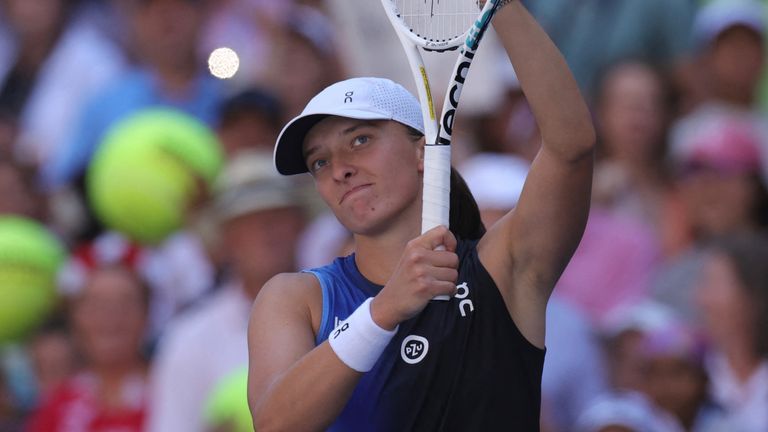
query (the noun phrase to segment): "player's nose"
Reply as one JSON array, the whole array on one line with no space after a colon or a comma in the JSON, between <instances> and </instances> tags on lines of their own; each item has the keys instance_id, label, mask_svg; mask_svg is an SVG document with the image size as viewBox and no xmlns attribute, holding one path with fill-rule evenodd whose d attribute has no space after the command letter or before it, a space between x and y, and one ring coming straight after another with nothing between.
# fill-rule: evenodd
<instances>
[{"instance_id":1,"label":"player's nose","mask_svg":"<svg viewBox=\"0 0 768 432\"><path fill-rule=\"evenodd\" d=\"M335 180L340 181L344 181L349 179L354 176L357 171L356 167L351 163L343 158L337 158L333 161L332 166L333 176Z\"/></svg>"}]
</instances>

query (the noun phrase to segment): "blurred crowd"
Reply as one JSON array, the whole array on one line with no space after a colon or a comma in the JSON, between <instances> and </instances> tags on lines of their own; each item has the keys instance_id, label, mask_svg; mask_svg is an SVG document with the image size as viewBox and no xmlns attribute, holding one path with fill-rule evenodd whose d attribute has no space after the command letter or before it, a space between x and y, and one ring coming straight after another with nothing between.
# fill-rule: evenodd
<instances>
[{"instance_id":1,"label":"blurred crowd","mask_svg":"<svg viewBox=\"0 0 768 432\"><path fill-rule=\"evenodd\" d=\"M349 233L313 197L311 178L278 177L271 165L271 149L281 128L319 89L349 76L384 76L414 89L404 54L376 0L0 0L0 221L22 219L42 228L66 253L47 283L19 283L19 259L5 241L28 244L11 229L0 233L0 303L7 305L0 319L0 431L67 431L232 432L252 430L246 401L247 325L251 303L266 280L278 273L316 267L352 250ZM547 352L543 378L542 431L767 432L768 428L768 122L768 71L765 66L768 31L768 2L756 0L523 0L564 54L592 110L598 138L591 213L583 240L556 288L547 313ZM146 242L101 216L90 196L92 163L110 132L125 119L159 107L191 117L213 131L223 164L212 182L195 179L194 192L175 205L181 216L177 227L157 241ZM477 199L486 225L513 209L541 139L513 70L490 34L469 77L455 131L454 161ZM225 46L237 52L239 69L230 79L215 78L207 62L212 50ZM428 54L436 96L453 60ZM54 293L50 306L33 310L26 301L47 287ZM123 183L137 182L158 167L146 165ZM150 224L128 206L121 213L141 225ZM22 329L16 316L36 316Z\"/></svg>"}]
</instances>

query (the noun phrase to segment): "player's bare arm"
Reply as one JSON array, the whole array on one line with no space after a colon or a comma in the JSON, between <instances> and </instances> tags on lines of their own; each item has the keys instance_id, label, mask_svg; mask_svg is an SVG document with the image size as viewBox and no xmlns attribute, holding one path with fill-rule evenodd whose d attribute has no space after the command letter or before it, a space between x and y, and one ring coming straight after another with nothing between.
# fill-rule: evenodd
<instances>
[{"instance_id":1,"label":"player's bare arm","mask_svg":"<svg viewBox=\"0 0 768 432\"><path fill-rule=\"evenodd\" d=\"M588 109L562 56L544 31L519 1L512 1L496 14L493 25L516 70L518 78L541 131L542 147L533 163L517 207L492 227L478 246L480 258L500 288L512 317L524 335L533 343L543 347L546 303L556 282L581 239L589 210L595 135Z\"/></svg>"},{"instance_id":2,"label":"player's bare arm","mask_svg":"<svg viewBox=\"0 0 768 432\"><path fill-rule=\"evenodd\" d=\"M249 350L249 368L248 399L256 430L263 431L284 430L297 431L322 429L331 423L342 409L353 390L361 374L346 366L333 352L327 341L315 347L315 332L319 326L322 297L318 281L311 274L282 274L274 277L262 289L253 306L248 332Z\"/></svg>"}]
</instances>

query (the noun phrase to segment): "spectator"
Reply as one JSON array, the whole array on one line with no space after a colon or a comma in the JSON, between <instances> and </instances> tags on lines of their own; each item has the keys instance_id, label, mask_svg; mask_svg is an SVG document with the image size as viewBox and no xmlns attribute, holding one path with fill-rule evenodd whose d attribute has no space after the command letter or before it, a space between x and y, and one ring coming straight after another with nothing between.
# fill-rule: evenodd
<instances>
[{"instance_id":1,"label":"spectator","mask_svg":"<svg viewBox=\"0 0 768 432\"><path fill-rule=\"evenodd\" d=\"M653 294L658 300L671 306L690 324L697 325L699 317L692 301L695 278L703 262L702 245L715 236L728 235L744 230L756 231L768 225L768 193L761 174L760 138L752 123L727 117L720 117L702 125L699 129L690 133L685 140L673 140L671 151L675 190L671 205L678 207L680 223L678 237L688 239L680 247L676 255L670 256L661 268L653 283Z\"/></svg>"},{"instance_id":2,"label":"spectator","mask_svg":"<svg viewBox=\"0 0 768 432\"><path fill-rule=\"evenodd\" d=\"M617 392L628 391L637 391L643 387L643 377L642 346L645 334L655 333L668 326L675 315L671 308L653 301L645 300L615 309L606 319L600 329L604 347L607 371L610 387Z\"/></svg>"},{"instance_id":3,"label":"spectator","mask_svg":"<svg viewBox=\"0 0 768 432\"><path fill-rule=\"evenodd\" d=\"M484 226L491 226L505 214L515 207L523 188L525 179L529 169L529 163L519 157L507 154L489 153L480 153L469 158L461 164L460 169L462 174L478 204Z\"/></svg>"},{"instance_id":4,"label":"spectator","mask_svg":"<svg viewBox=\"0 0 768 432\"><path fill-rule=\"evenodd\" d=\"M768 131L764 117L757 109L758 85L765 71L765 9L762 3L755 0L716 0L703 7L697 15L694 30L700 53L696 69L697 75L694 80L701 89L694 91L701 94L693 97L698 102L690 113L673 124L670 137L670 146L675 147L697 135L698 131L712 124L724 121L749 123L758 138L758 151L764 155L768 152ZM763 156L762 169L768 174L768 158Z\"/></svg>"},{"instance_id":5,"label":"spectator","mask_svg":"<svg viewBox=\"0 0 768 432\"><path fill-rule=\"evenodd\" d=\"M598 136L598 154L593 191L593 203L636 219L654 227L661 226L664 199L667 189L663 160L666 148L666 132L671 112L668 91L660 73L647 63L629 61L615 64L609 68L598 86L595 104L596 121Z\"/></svg>"},{"instance_id":6,"label":"spectator","mask_svg":"<svg viewBox=\"0 0 768 432\"><path fill-rule=\"evenodd\" d=\"M31 336L27 344L27 351L34 373L37 385L38 400L45 400L69 378L77 370L78 362L75 345L69 330L65 322L57 316L54 316Z\"/></svg>"},{"instance_id":7,"label":"spectator","mask_svg":"<svg viewBox=\"0 0 768 432\"><path fill-rule=\"evenodd\" d=\"M598 137L598 161L596 165L592 196L593 203L584 236L569 265L561 277L554 295L574 305L596 325L600 327L613 310L642 300L649 294L652 278L661 260L663 231L658 227L665 216L666 184L660 162L663 154L667 103L666 90L661 75L646 63L634 61L617 62L607 70L595 99ZM619 10L629 7L618 3L613 6Z\"/></svg>"},{"instance_id":8,"label":"spectator","mask_svg":"<svg viewBox=\"0 0 768 432\"><path fill-rule=\"evenodd\" d=\"M707 388L708 380L703 361L705 353L703 339L690 328L681 323L675 318L660 328L646 332L642 337L639 348L642 377L640 390L659 408L674 416L684 429L690 431L711 431L716 422L720 421L721 411L709 401Z\"/></svg>"},{"instance_id":9,"label":"spectator","mask_svg":"<svg viewBox=\"0 0 768 432\"><path fill-rule=\"evenodd\" d=\"M726 419L718 430L753 432L768 430L768 368L768 284L768 238L763 234L740 233L716 240L708 248L709 253L696 292L696 299L712 344L712 354L705 360L710 379L710 389L712 397L726 411Z\"/></svg>"},{"instance_id":10,"label":"spectator","mask_svg":"<svg viewBox=\"0 0 768 432\"><path fill-rule=\"evenodd\" d=\"M671 309L657 303L646 301L614 311L603 330L612 389L590 403L579 419L577 431L608 431L621 430L657 432L688 431L703 432L719 431L712 428L721 413L708 401L706 373L703 366L704 350L703 340L691 329L682 324Z\"/></svg>"},{"instance_id":11,"label":"spectator","mask_svg":"<svg viewBox=\"0 0 768 432\"><path fill-rule=\"evenodd\" d=\"M683 432L684 430L670 415L657 408L644 396L640 393L632 392L624 392L613 395L607 395L600 398L581 415L574 430L580 432Z\"/></svg>"},{"instance_id":12,"label":"spectator","mask_svg":"<svg viewBox=\"0 0 768 432\"><path fill-rule=\"evenodd\" d=\"M21 410L16 406L18 405L14 399L13 393L7 384L4 371L0 371L0 430L11 432L21 431L23 426L23 420Z\"/></svg>"},{"instance_id":13,"label":"spectator","mask_svg":"<svg viewBox=\"0 0 768 432\"><path fill-rule=\"evenodd\" d=\"M251 153L240 155L231 161L220 177L213 204L213 213L220 226L221 240L219 255L224 257L231 271L228 278L211 297L203 299L196 307L178 318L171 326L161 341L153 371L153 397L149 432L179 431L192 432L203 431L205 426L204 409L206 401L220 380L248 363L246 334L251 304L264 283L275 274L295 269L296 242L304 224L304 217L297 189L291 179L277 175L272 166L270 153Z\"/></svg>"},{"instance_id":14,"label":"spectator","mask_svg":"<svg viewBox=\"0 0 768 432\"><path fill-rule=\"evenodd\" d=\"M585 233L570 263L563 273L554 292L555 296L570 302L585 314L594 325L601 326L614 311L643 300L650 294L653 277L660 264L661 250L656 234L651 227L633 218L611 212L595 206L591 210Z\"/></svg>"},{"instance_id":15,"label":"spectator","mask_svg":"<svg viewBox=\"0 0 768 432\"><path fill-rule=\"evenodd\" d=\"M257 88L252 88L242 91L224 101L219 110L217 133L228 160L240 152L251 150L271 150L281 128L283 115L282 108L279 100L272 94L265 90Z\"/></svg>"},{"instance_id":16,"label":"spectator","mask_svg":"<svg viewBox=\"0 0 768 432\"><path fill-rule=\"evenodd\" d=\"M23 160L37 165L45 163L63 146L62 138L70 132L83 101L95 95L125 69L125 59L122 50L103 33L94 18L96 6L81 6L82 2L77 0L6 0L1 5L9 31L7 46L0 51L0 108L18 118L20 136L16 151Z\"/></svg>"},{"instance_id":17,"label":"spectator","mask_svg":"<svg viewBox=\"0 0 768 432\"><path fill-rule=\"evenodd\" d=\"M111 263L123 263L134 269L147 284L150 290L150 300L148 308L147 327L145 335L150 351L171 319L213 288L214 269L196 238L183 231L176 233L157 247L141 247L116 232L109 231L101 234L91 241L74 246L72 254L78 259L71 260L59 274L59 290L65 293L77 292L84 282L90 270L91 264L96 256L98 262Z\"/></svg>"},{"instance_id":18,"label":"spectator","mask_svg":"<svg viewBox=\"0 0 768 432\"><path fill-rule=\"evenodd\" d=\"M537 0L524 2L544 27L565 56L582 90L589 96L593 95L599 72L608 66L624 59L634 58L660 65L666 69L678 69L691 49L690 32L694 6L694 2L687 0L647 0L643 1L625 0L606 2L599 0Z\"/></svg>"},{"instance_id":19,"label":"spectator","mask_svg":"<svg viewBox=\"0 0 768 432\"><path fill-rule=\"evenodd\" d=\"M342 70L335 41L334 28L327 17L317 9L306 6L296 6L287 14L285 23L274 28L273 43L270 58L272 62L270 70L265 75L266 84L275 89L284 107L284 116L283 121L287 121L300 113L305 105L317 92L339 79L342 75Z\"/></svg>"},{"instance_id":20,"label":"spectator","mask_svg":"<svg viewBox=\"0 0 768 432\"><path fill-rule=\"evenodd\" d=\"M546 321L547 334L545 340L548 352L545 360L542 379L542 417L550 426L550 431L569 431L576 422L580 414L596 399L606 391L607 385L605 366L593 327L583 314L568 303L558 298L553 298L547 308Z\"/></svg>"},{"instance_id":21,"label":"spectator","mask_svg":"<svg viewBox=\"0 0 768 432\"><path fill-rule=\"evenodd\" d=\"M148 0L135 2L131 10L131 18L140 62L138 66L122 75L117 81L89 100L85 108L78 113L74 131L43 171L43 181L48 188L57 189L82 177L84 170L105 134L116 122L141 109L153 106L165 106L179 109L209 124L214 122L222 90L219 83L207 73L198 57L197 47L207 12L207 0Z\"/></svg>"},{"instance_id":22,"label":"spectator","mask_svg":"<svg viewBox=\"0 0 768 432\"><path fill-rule=\"evenodd\" d=\"M45 222L46 218L46 203L44 198L35 187L35 172L33 168L7 159L0 159L0 215L18 215Z\"/></svg>"},{"instance_id":23,"label":"spectator","mask_svg":"<svg viewBox=\"0 0 768 432\"><path fill-rule=\"evenodd\" d=\"M693 32L699 51L698 70L701 75L700 80L703 85L702 94L705 103L715 103L729 106L733 108L750 110L754 108L758 95L758 88L765 66L764 38L765 34L765 9L762 2L755 0L715 0L702 7L696 17Z\"/></svg>"},{"instance_id":24,"label":"spectator","mask_svg":"<svg viewBox=\"0 0 768 432\"><path fill-rule=\"evenodd\" d=\"M50 394L30 420L28 427L29 432L46 432L72 430L101 430L142 431L146 412L146 363L141 351L149 297L148 288L131 268L119 264L103 266L98 265L92 269L80 291L71 295L71 321L75 339L81 351L84 363L83 369Z\"/></svg>"},{"instance_id":25,"label":"spectator","mask_svg":"<svg viewBox=\"0 0 768 432\"><path fill-rule=\"evenodd\" d=\"M311 269L322 265L340 256L346 256L353 252L354 246L352 241L352 234L342 225L338 221L331 211L327 210L313 218L302 233L299 243L297 262L300 269Z\"/></svg>"},{"instance_id":26,"label":"spectator","mask_svg":"<svg viewBox=\"0 0 768 432\"><path fill-rule=\"evenodd\" d=\"M0 160L11 160L16 159L15 150L15 143L18 132L17 118L9 113L0 111Z\"/></svg>"},{"instance_id":27,"label":"spectator","mask_svg":"<svg viewBox=\"0 0 768 432\"><path fill-rule=\"evenodd\" d=\"M473 134L476 138L478 151L482 152L511 154L532 163L541 145L541 137L531 109L521 89L515 73L509 64L498 62L505 66L499 66L499 74L505 82L505 89L501 92L501 97L494 109L476 115L470 125L474 127Z\"/></svg>"}]
</instances>

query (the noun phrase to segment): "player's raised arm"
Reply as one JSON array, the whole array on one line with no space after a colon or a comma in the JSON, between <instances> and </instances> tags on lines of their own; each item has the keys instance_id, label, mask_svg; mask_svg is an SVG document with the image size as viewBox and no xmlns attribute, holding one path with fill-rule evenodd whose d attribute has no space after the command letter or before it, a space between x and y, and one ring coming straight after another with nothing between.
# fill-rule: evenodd
<instances>
[{"instance_id":1,"label":"player's raised arm","mask_svg":"<svg viewBox=\"0 0 768 432\"><path fill-rule=\"evenodd\" d=\"M525 336L535 343L543 345L545 306L550 293L581 239L589 210L595 135L588 109L563 57L545 32L519 1L513 0L501 8L494 18L493 25L515 69L523 91L531 107L541 132L542 147L533 163L517 207L497 223L482 240L478 247L481 260L498 284L513 318Z\"/></svg>"}]
</instances>

